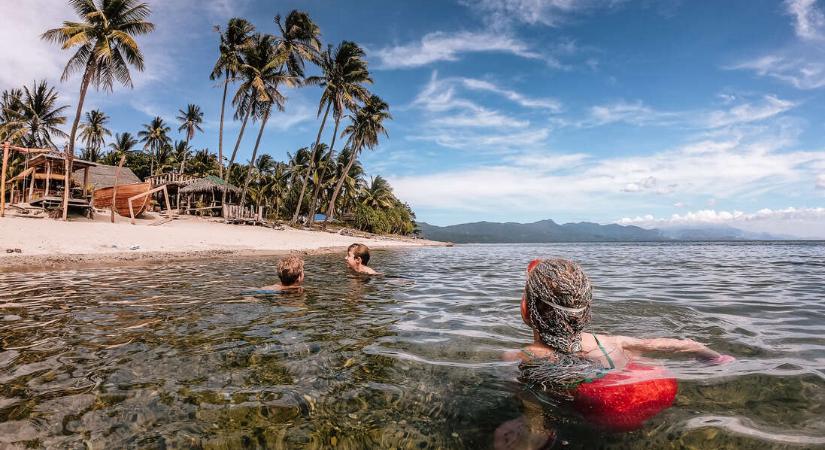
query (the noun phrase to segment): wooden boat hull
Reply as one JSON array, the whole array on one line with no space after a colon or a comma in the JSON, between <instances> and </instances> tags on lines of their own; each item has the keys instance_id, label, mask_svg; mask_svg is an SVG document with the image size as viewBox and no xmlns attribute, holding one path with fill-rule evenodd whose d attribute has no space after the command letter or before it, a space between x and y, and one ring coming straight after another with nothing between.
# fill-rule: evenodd
<instances>
[{"instance_id":1,"label":"wooden boat hull","mask_svg":"<svg viewBox=\"0 0 825 450\"><path fill-rule=\"evenodd\" d=\"M115 211L121 216L128 217L130 216L128 200L129 198L139 194L148 192L151 188L151 182L118 185L117 190L117 197L115 203ZM113 187L100 188L93 192L93 206L96 208L111 208L112 204ZM149 206L151 196L147 195L132 202L133 211L136 217L143 213Z\"/></svg>"}]
</instances>

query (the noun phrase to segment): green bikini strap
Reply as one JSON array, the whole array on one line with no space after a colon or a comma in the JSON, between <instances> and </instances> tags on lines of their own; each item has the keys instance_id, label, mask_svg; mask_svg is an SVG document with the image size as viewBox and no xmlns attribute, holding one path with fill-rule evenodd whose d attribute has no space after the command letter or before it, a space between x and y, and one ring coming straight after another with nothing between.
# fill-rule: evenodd
<instances>
[{"instance_id":1,"label":"green bikini strap","mask_svg":"<svg viewBox=\"0 0 825 450\"><path fill-rule=\"evenodd\" d=\"M603 353L609 364L609 369L614 369L615 367L613 360L610 357L608 353L598 339L595 334L592 334L599 348L600 348Z\"/></svg>"}]
</instances>

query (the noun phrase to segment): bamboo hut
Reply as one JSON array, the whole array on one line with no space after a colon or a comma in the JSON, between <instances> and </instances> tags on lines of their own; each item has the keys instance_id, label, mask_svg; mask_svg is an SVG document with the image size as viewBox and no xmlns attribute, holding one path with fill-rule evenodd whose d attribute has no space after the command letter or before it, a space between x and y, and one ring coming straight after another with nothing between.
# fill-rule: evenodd
<instances>
[{"instance_id":1,"label":"bamboo hut","mask_svg":"<svg viewBox=\"0 0 825 450\"><path fill-rule=\"evenodd\" d=\"M169 172L162 174L154 175L147 178L146 181L151 183L151 187L154 189L162 186L166 186L171 203L174 209L179 210L183 208L180 197L180 190L200 179L191 175L174 172Z\"/></svg>"},{"instance_id":2,"label":"bamboo hut","mask_svg":"<svg viewBox=\"0 0 825 450\"><path fill-rule=\"evenodd\" d=\"M9 204L26 203L32 206L47 208L63 205L63 193L66 182L66 164L64 155L52 153L39 153L26 162L26 169L8 181L12 184ZM98 165L96 163L77 159L73 159L69 187L69 206L88 209L91 192L88 188L90 169Z\"/></svg>"},{"instance_id":3,"label":"bamboo hut","mask_svg":"<svg viewBox=\"0 0 825 450\"><path fill-rule=\"evenodd\" d=\"M221 203L222 194L225 189L227 193L227 204L233 204L238 202L241 194L241 189L225 182L220 178L211 175L206 177L194 180L184 187L180 188L178 192L180 199L179 201L182 209L187 213L207 212L220 214L223 206Z\"/></svg>"}]
</instances>

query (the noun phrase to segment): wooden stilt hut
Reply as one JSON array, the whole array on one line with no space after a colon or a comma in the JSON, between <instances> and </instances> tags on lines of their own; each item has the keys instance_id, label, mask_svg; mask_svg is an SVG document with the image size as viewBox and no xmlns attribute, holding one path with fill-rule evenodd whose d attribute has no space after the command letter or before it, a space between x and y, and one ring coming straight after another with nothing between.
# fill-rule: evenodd
<instances>
[{"instance_id":1,"label":"wooden stilt hut","mask_svg":"<svg viewBox=\"0 0 825 450\"><path fill-rule=\"evenodd\" d=\"M8 159L8 152L13 151L25 154L27 158L24 170L10 179L6 179L5 166L2 171L2 186L3 203L0 207L0 215L5 205L5 185L10 183L9 204L27 204L33 207L48 209L62 206L66 197L68 198L68 206L88 210L91 191L87 190L90 168L95 167L97 163L76 159L72 159L70 170L66 170L66 159L64 155L55 153L48 149L30 149L6 145L4 149L5 159ZM77 172L79 177L72 176L73 172ZM77 182L77 178L82 179L82 184ZM68 196L63 195L68 188Z\"/></svg>"}]
</instances>

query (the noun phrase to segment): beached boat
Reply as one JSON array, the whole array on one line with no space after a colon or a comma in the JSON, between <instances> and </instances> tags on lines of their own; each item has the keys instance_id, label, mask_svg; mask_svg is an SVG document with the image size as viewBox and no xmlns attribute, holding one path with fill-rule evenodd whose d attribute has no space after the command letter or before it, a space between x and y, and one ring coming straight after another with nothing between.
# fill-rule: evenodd
<instances>
[{"instance_id":1,"label":"beached boat","mask_svg":"<svg viewBox=\"0 0 825 450\"><path fill-rule=\"evenodd\" d=\"M127 184L117 186L117 197L115 203L115 210L121 216L128 217L130 216L128 200L129 198L139 194L148 192L151 188L151 182ZM113 187L100 188L93 192L93 206L96 208L111 208L113 192ZM138 216L145 211L149 204L151 196L148 195L135 200L132 204L134 215Z\"/></svg>"}]
</instances>

